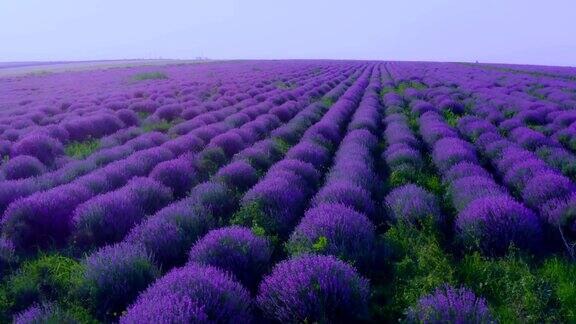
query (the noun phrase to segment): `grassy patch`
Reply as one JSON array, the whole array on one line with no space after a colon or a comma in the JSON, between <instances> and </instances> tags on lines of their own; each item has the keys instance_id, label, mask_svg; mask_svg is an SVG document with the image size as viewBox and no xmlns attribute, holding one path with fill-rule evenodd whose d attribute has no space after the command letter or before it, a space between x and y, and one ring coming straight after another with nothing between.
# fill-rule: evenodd
<instances>
[{"instance_id":1,"label":"grassy patch","mask_svg":"<svg viewBox=\"0 0 576 324\"><path fill-rule=\"evenodd\" d=\"M76 159L83 159L90 155L100 147L100 142L96 139L92 140L81 142L72 142L66 146L65 151L67 155Z\"/></svg>"},{"instance_id":2,"label":"grassy patch","mask_svg":"<svg viewBox=\"0 0 576 324\"><path fill-rule=\"evenodd\" d=\"M329 97L324 97L321 102L322 102L323 105L327 107L331 107L334 103L333 99Z\"/></svg>"},{"instance_id":3,"label":"grassy patch","mask_svg":"<svg viewBox=\"0 0 576 324\"><path fill-rule=\"evenodd\" d=\"M168 77L165 73L161 72L141 72L143 73L134 74L132 78L137 81L147 80L164 79L168 79Z\"/></svg>"},{"instance_id":4,"label":"grassy patch","mask_svg":"<svg viewBox=\"0 0 576 324\"><path fill-rule=\"evenodd\" d=\"M443 116L447 123L452 127L456 127L460 118L461 117L450 110L443 110Z\"/></svg>"},{"instance_id":5,"label":"grassy patch","mask_svg":"<svg viewBox=\"0 0 576 324\"><path fill-rule=\"evenodd\" d=\"M552 304L551 293L542 277L537 275L531 271L530 264L512 248L507 257L496 259L485 258L478 253L465 256L460 265L460 274L463 284L488 300L496 318L504 323L550 322L554 322L555 316L554 311L549 311Z\"/></svg>"},{"instance_id":6,"label":"grassy patch","mask_svg":"<svg viewBox=\"0 0 576 324\"><path fill-rule=\"evenodd\" d=\"M444 252L440 243L440 233L434 228L434 220L430 219L422 223L422 227L418 229L414 226L401 222L394 225L383 236L392 249L394 255L391 267L393 277L390 281L391 286L385 290L388 295L387 302L378 312L389 322L395 321L403 316L404 311L410 306L415 304L420 297L430 293L439 286L445 283L455 283L455 271L451 256Z\"/></svg>"},{"instance_id":7,"label":"grassy patch","mask_svg":"<svg viewBox=\"0 0 576 324\"><path fill-rule=\"evenodd\" d=\"M162 120L162 121L155 123L151 123L143 125L142 128L145 132L150 132L154 131L165 132L169 130L174 124L173 122L165 121L167 120Z\"/></svg>"},{"instance_id":8,"label":"grassy patch","mask_svg":"<svg viewBox=\"0 0 576 324\"><path fill-rule=\"evenodd\" d=\"M558 306L560 315L563 321L572 322L576 322L576 265L560 258L555 257L545 261L539 272L542 277L547 280L554 291Z\"/></svg>"},{"instance_id":9,"label":"grassy patch","mask_svg":"<svg viewBox=\"0 0 576 324\"><path fill-rule=\"evenodd\" d=\"M44 255L35 260L25 262L15 274L7 279L6 283L5 290L0 296L2 308L6 307L10 308L11 312L18 312L23 310L33 304L49 301L55 301L67 305L77 305L78 301L73 295L81 286L83 282L83 267L80 263L73 259L59 255Z\"/></svg>"}]
</instances>

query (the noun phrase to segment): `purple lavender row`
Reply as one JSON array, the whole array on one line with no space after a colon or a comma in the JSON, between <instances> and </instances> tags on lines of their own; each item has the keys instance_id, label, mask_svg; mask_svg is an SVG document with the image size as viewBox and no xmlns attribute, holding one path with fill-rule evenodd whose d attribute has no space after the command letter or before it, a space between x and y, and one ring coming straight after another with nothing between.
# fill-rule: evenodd
<instances>
[{"instance_id":1,"label":"purple lavender row","mask_svg":"<svg viewBox=\"0 0 576 324\"><path fill-rule=\"evenodd\" d=\"M198 238L202 237L209 230L226 222L236 205L237 195L256 181L258 172L264 171L282 155L274 141L267 138L234 155L234 162L223 168L216 174L213 180L196 186L187 198L164 208L133 229L124 242L101 249L86 259L87 264L91 269L89 278L114 278L124 274L126 278L132 278L135 263L145 260L154 268L153 264L161 265L164 271L180 264L186 258L186 252ZM216 265L220 267L239 267L247 271L233 271L244 284L248 285L262 269L252 269L248 253L243 257L234 253L236 245L212 246L224 239L228 242L239 242L243 249L247 246L255 248L247 250L261 257L251 261L259 264L271 248L262 239L258 239L249 231L232 228L212 231L196 245L196 261ZM285 134L291 130L296 138L326 111L327 107L315 103L300 112L285 125L275 130L279 134ZM107 298L114 298L114 307L123 308L126 302L131 300L135 294L144 288L148 281L127 286L131 290L107 291L108 281L103 279L95 281L99 283L97 291L108 292ZM208 253L213 250L218 251L219 247L228 249L217 253ZM239 258L244 262L234 263L235 258ZM108 265L111 262L115 265L111 270ZM208 300L203 302L209 304L213 302ZM347 86L343 83L338 88ZM122 258L114 258L119 254ZM151 274L158 273L151 270Z\"/></svg>"},{"instance_id":2,"label":"purple lavender row","mask_svg":"<svg viewBox=\"0 0 576 324\"><path fill-rule=\"evenodd\" d=\"M60 124L69 126L71 133L79 132L80 137L72 136L72 140L83 140L89 131L102 132L90 123L90 113L94 111L112 111L127 109L138 112L153 112L161 106L177 103L179 99L194 104L207 99L217 99L220 106L225 102L235 97L237 89L241 93L246 91L246 85L255 84L268 78L272 79L285 72L296 73L291 66L277 66L272 70L242 75L243 70L248 70L240 64L225 70L226 78L219 80L218 78L210 79L203 78L202 74L184 75L186 68L164 68L170 77L150 82L126 84L124 80L113 80L119 73L101 74L100 87L89 87L94 81L94 75L99 72L75 73L76 78L90 78L84 84L80 83L52 89L53 85L41 79L44 91L46 87L50 91L43 95L36 92L21 93L23 89L14 88L12 92L7 92L8 96L18 94L15 98L2 98L2 102L9 108L2 110L7 113L1 122L11 128L0 128L4 136L8 129L21 130L25 133L38 130L32 126L36 123L41 127L46 124ZM14 83L30 87L36 80L30 78ZM55 84L63 83L59 75L47 77ZM134 73L139 68L125 70ZM192 70L204 70L201 66ZM10 89L11 84L7 84L5 89ZM102 121L110 125L114 124L109 121ZM252 90L256 96L259 90ZM203 94L212 91L208 97ZM12 100L19 100L19 102L9 102ZM92 89L100 89L98 93ZM202 73L207 71L193 71ZM99 135L95 133L92 137Z\"/></svg>"},{"instance_id":3,"label":"purple lavender row","mask_svg":"<svg viewBox=\"0 0 576 324\"><path fill-rule=\"evenodd\" d=\"M572 210L576 200L573 196L575 187L572 181L560 172L568 173L568 168L575 163L575 158L548 138L538 132L523 126L519 126L515 123L506 123L509 119L500 123L500 128L510 132L510 140L503 137L495 126L490 121L496 122L501 121L498 114L494 115L480 114L486 119L481 119L474 116L466 116L460 119L458 123L460 132L473 141L480 151L487 156L505 185L509 188L531 208L538 211L541 220L545 223L568 233L572 236L574 217ZM546 116L543 111L538 108L534 110L528 109L517 114L519 119L536 118L535 112L540 116ZM488 112L490 108L474 107L473 111L477 113Z\"/></svg>"},{"instance_id":4,"label":"purple lavender row","mask_svg":"<svg viewBox=\"0 0 576 324\"><path fill-rule=\"evenodd\" d=\"M489 158L491 163L505 184L520 196L528 206L538 211L542 221L555 228L574 234L574 221L575 215L573 211L576 204L576 187L571 180L543 161L535 154L502 137L497 131L488 127L482 127L480 122L468 123L463 123L460 128L464 134L477 134L476 147Z\"/></svg>"},{"instance_id":5,"label":"purple lavender row","mask_svg":"<svg viewBox=\"0 0 576 324\"><path fill-rule=\"evenodd\" d=\"M198 132L169 141L165 134L157 133L146 134L140 139L136 139L131 141L126 148L122 147L95 154L92 159L75 163L69 168L65 168L52 174L47 174L38 181L34 179L6 182L0 188L2 195L0 195L0 202L3 210L12 202L21 197L27 196L35 192L50 188L54 185L59 185L67 183L77 177L90 172L98 167L100 162L105 161L107 164L116 159L126 157L133 152L133 149L139 149L151 147L163 144L171 150L177 153L183 149L198 146L199 138L206 132L198 131ZM204 128L211 123L226 118L221 114L226 113L225 108L220 113L216 112L209 114L198 116L198 128ZM228 113L233 113L243 108L247 107L250 101L246 101L246 105L242 105L235 109L228 109ZM212 117L205 121L203 116L208 117ZM116 164L125 162L125 159L116 163Z\"/></svg>"},{"instance_id":6,"label":"purple lavender row","mask_svg":"<svg viewBox=\"0 0 576 324\"><path fill-rule=\"evenodd\" d=\"M291 118L300 110L305 102L290 104L285 103L269 110L269 112L258 116L253 122L249 124L250 117L246 115L236 120L232 126L236 127L212 138L205 149L196 155L183 154L174 159L159 163L150 173L150 178L156 181L158 186L163 186L172 192L176 198L181 198L195 185L212 173L213 166L207 164L216 162L216 166L223 164L241 150L253 144L259 139L268 135L270 131ZM142 212L143 208L137 204L133 204L130 196L124 193L126 186L113 192L95 197L80 205L74 213L72 234L76 241L98 246L107 243L117 242L136 224L151 212ZM121 206L127 206L132 209L124 211L114 208L117 204ZM311 95L307 92L303 92L299 97L308 100ZM95 210L100 211L99 217L95 215ZM161 207L173 199L167 199ZM125 203L118 203L118 199Z\"/></svg>"},{"instance_id":7,"label":"purple lavender row","mask_svg":"<svg viewBox=\"0 0 576 324\"><path fill-rule=\"evenodd\" d=\"M408 126L407 118L402 114L396 112L395 105L390 105L391 100L386 100L387 110L388 115L384 121L386 128L384 134L388 146L383 155L384 160L390 171L392 177L404 178L411 180L411 175L420 174L425 165L420 151L422 146ZM433 222L438 225L444 223L444 218L440 210L437 199L434 195L412 181L403 182L401 186L395 188L385 197L384 204L389 218L393 223L404 222L415 225L422 224L426 219L431 217ZM394 185L395 178L391 178L391 184Z\"/></svg>"},{"instance_id":8,"label":"purple lavender row","mask_svg":"<svg viewBox=\"0 0 576 324\"><path fill-rule=\"evenodd\" d=\"M29 154L36 156L44 161L54 161L57 154L62 154L63 150L57 140L65 144L69 139L69 133L67 129L60 126L56 126L46 134L33 134L17 143L14 148L12 155L17 156L21 154ZM190 131L195 128L214 122L215 117L225 118L220 116L226 110L215 111L235 102L244 107L258 102L245 94L241 97L234 97L221 103L215 102L187 108L182 114L182 118L189 119L192 127L184 129ZM45 186L50 186L55 180L58 185L58 176L61 172L64 180L79 176L91 170L90 163L93 161L92 169L101 165L105 162L109 162L108 152L97 154L95 157L84 163L75 163L64 170L60 171L52 177L48 175L39 180L42 184L46 180ZM158 116L173 119L175 113L181 112L183 108L175 104L171 104L164 106L152 105L149 111L154 112L155 116L158 112ZM139 122L133 110L121 109L117 113L131 113L132 115L126 117L125 124L129 125ZM109 152L115 157L124 157L132 153L130 150L119 150L117 149ZM265 88L256 92L249 92L261 96L267 91L278 90L272 86L268 86L271 88ZM97 127L105 129L107 125L101 125L98 123L90 122L90 127ZM18 161L9 161L8 164L22 164ZM181 135L186 133L181 130L177 133ZM50 136L55 137L55 139L48 138ZM113 107L117 109L118 104ZM11 148L7 146L7 151ZM87 129L82 126L81 129Z\"/></svg>"},{"instance_id":9,"label":"purple lavender row","mask_svg":"<svg viewBox=\"0 0 576 324\"><path fill-rule=\"evenodd\" d=\"M418 226L426 219L431 219L437 225L444 224L446 220L440 210L436 196L414 183L423 172L424 163L420 151L423 147L408 126L408 121L405 115L405 102L407 101L412 112L415 116L419 116L428 111L436 111L435 107L426 101L420 100L423 96L422 91L410 87L404 90L402 96L394 92L390 92L383 97L387 115L385 122L386 126L385 135L388 147L383 155L391 172L390 177L390 183L393 187L407 182L407 184L395 188L386 197L384 203L392 222L405 222ZM408 310L407 322L455 322L468 320L481 322L491 321L492 317L484 299L476 297L473 292L465 288L455 289L447 285L442 287L438 287L434 293L421 297L417 304ZM448 176L448 182L461 175L457 171L462 169L456 166L453 173ZM386 81L385 87L396 90L397 86L393 81Z\"/></svg>"},{"instance_id":10,"label":"purple lavender row","mask_svg":"<svg viewBox=\"0 0 576 324\"><path fill-rule=\"evenodd\" d=\"M207 237L199 241L192 250L191 255L192 263L182 268L174 270L157 282L144 292L120 321L130 323L145 320L162 318L162 309L168 306L173 298L193 298L200 301L207 311L206 316L210 318L218 318L217 310L213 304L214 299L207 299L201 295L189 293L180 289L168 288L196 280L198 276L194 274L200 266L193 261L203 260L206 249L213 244L214 240L224 237L231 238L231 233L235 233L233 242L249 242L253 252L248 259L256 266L263 265L258 260L266 259L268 249L255 249L264 243L248 230L237 227L222 231L209 233ZM336 145L321 135L326 133L327 126L335 124L340 126L347 120L346 115L352 114L355 103L354 95L358 96L357 91L365 87L366 72L331 108L321 121L307 130L303 137L303 142L293 147L287 154L288 162L292 158L304 158L310 161L308 151L294 150L302 144L313 140L320 141L326 145ZM284 272L289 270L281 270L286 267L304 267L299 273L304 276L317 275L324 276L320 281L328 283L331 279L327 274L336 271L347 271L348 278L342 278L346 285L346 280L356 280L352 269L340 262L326 257L306 257L293 260L279 265L275 270ZM297 164L279 162L266 174L265 179L261 181L244 196L243 203L254 192L261 192L259 185L271 181L272 175L284 177L290 176L301 184L314 178L318 180L318 176L311 178L304 174L311 175L310 171L318 173L313 166L320 167L325 166L318 161L325 161L325 159L311 159L317 163L295 161L308 166L300 171L310 170L302 174L303 178L287 170L296 170ZM244 306L240 312L236 311L231 316L252 317L252 303L251 298L245 298L242 303ZM164 295L161 308L150 309L147 305L161 295ZM233 300L238 301L249 294L245 292ZM242 274L238 273L244 282L251 283ZM196 314L191 312L188 319L196 318ZM227 303L225 309L231 309L233 305ZM182 277L178 279L171 279L177 274ZM273 278L266 282L272 286ZM188 314L182 311L173 315ZM281 164L286 165L287 169L280 168ZM266 229L281 229L281 226ZM160 293L169 290L172 294ZM204 281L202 285L213 285ZM223 281L221 274L217 281ZM184 311L193 310L187 306ZM287 216L288 209L282 213ZM293 192L299 197L299 192ZM291 208L285 204L284 208ZM276 221L275 224L284 224ZM274 217L274 213L269 216ZM229 257L234 260L233 256Z\"/></svg>"},{"instance_id":11,"label":"purple lavender row","mask_svg":"<svg viewBox=\"0 0 576 324\"><path fill-rule=\"evenodd\" d=\"M380 78L376 66L369 84L348 126L348 130L335 154L333 165L326 175L324 184L314 196L307 211L291 235L286 245L291 256L307 253L316 253L335 256L354 265L365 273L372 263L375 240L375 227L371 219L379 224L382 220L372 197L377 185L377 178L373 156L378 143L379 113L380 108L378 94L380 87Z\"/></svg>"},{"instance_id":12,"label":"purple lavender row","mask_svg":"<svg viewBox=\"0 0 576 324\"><path fill-rule=\"evenodd\" d=\"M514 200L505 189L498 185L479 163L474 147L469 143L460 139L457 132L446 124L442 117L434 112L426 112L420 116L420 129L422 137L428 146L432 148L432 156L433 162L442 175L445 182L449 185L448 192L452 204L458 213L455 223L458 238L468 248L478 248L488 255L500 255L506 252L511 242L517 247L536 250L542 240L542 231L539 220L536 215L522 204Z\"/></svg>"},{"instance_id":13,"label":"purple lavender row","mask_svg":"<svg viewBox=\"0 0 576 324\"><path fill-rule=\"evenodd\" d=\"M111 164L104 168L80 178L69 185L60 186L17 201L7 209L3 219L3 232L5 236L13 240L18 247L26 247L31 244L42 244L50 237L58 242L66 238L70 228L69 216L78 204L103 191L91 189L94 188L100 189L102 182L107 184L111 183L117 187L135 176L148 174L158 163L174 158L174 153L164 146L140 152L123 161L122 165L115 163ZM199 137L207 142L218 135L235 126L224 123L201 127L195 130L193 135ZM272 105L259 105L247 108L244 110L253 110L257 114L250 114L255 116L265 112L270 109Z\"/></svg>"},{"instance_id":14,"label":"purple lavender row","mask_svg":"<svg viewBox=\"0 0 576 324\"><path fill-rule=\"evenodd\" d=\"M356 269L336 257L354 264L365 269L371 262L372 245L375 234L374 226L363 212L368 212L372 217L376 217L374 205L370 196L374 185L373 178L362 177L373 168L372 151L377 143L377 138L368 130L377 128L378 114L378 92L379 78L376 67L372 66L370 83L366 80L367 89L348 125L349 132L342 140L334 159L334 164L326 176L325 184L311 201L311 208L307 210L299 224L293 231L286 245L291 258L277 264L270 275L264 278L258 290L257 304L267 318L280 321L294 322L306 320L334 320L336 315L341 320L351 320L359 318L366 318L369 289L368 281L357 274ZM298 298L300 291L308 291L312 290L310 278L318 280L319 288L304 298ZM350 161L348 154L357 154L358 161ZM335 128L333 138L337 138ZM361 197L353 197L357 193ZM362 171L357 174L353 171Z\"/></svg>"}]
</instances>

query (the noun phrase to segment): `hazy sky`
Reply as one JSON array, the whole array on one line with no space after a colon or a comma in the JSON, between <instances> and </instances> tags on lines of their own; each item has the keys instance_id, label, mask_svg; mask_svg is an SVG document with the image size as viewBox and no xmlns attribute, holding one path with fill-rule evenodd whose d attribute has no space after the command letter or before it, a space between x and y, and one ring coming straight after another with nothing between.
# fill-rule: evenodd
<instances>
[{"instance_id":1,"label":"hazy sky","mask_svg":"<svg viewBox=\"0 0 576 324\"><path fill-rule=\"evenodd\" d=\"M501 62L576 66L576 0L479 0L473 1L459 0L370 0L341 1L335 0L165 0L0 0L0 61L125 59L130 58L190 58L204 56L215 59L246 58L330 58Z\"/></svg>"}]
</instances>

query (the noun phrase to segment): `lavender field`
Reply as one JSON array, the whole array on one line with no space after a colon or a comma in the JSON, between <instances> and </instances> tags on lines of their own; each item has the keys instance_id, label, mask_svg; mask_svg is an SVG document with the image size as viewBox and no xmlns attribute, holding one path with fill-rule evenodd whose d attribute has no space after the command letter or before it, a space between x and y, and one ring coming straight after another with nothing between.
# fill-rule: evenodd
<instances>
[{"instance_id":1,"label":"lavender field","mask_svg":"<svg viewBox=\"0 0 576 324\"><path fill-rule=\"evenodd\" d=\"M576 69L525 65L370 61L282 60L274 61L231 61L114 68L0 77L0 322L28 323L376 323L404 321L410 323L524 323L576 322Z\"/></svg>"}]
</instances>

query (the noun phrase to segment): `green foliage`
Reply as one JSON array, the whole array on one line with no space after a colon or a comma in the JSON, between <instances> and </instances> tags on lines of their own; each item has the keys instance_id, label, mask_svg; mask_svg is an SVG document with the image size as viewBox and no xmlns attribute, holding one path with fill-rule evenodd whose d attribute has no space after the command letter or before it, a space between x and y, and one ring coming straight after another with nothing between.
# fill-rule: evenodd
<instances>
[{"instance_id":1,"label":"green foliage","mask_svg":"<svg viewBox=\"0 0 576 324\"><path fill-rule=\"evenodd\" d=\"M410 88L419 89L417 90L425 89L428 87L424 84L416 81L402 81L404 82L400 82L396 88L396 92L397 92L402 95L406 89Z\"/></svg>"},{"instance_id":2,"label":"green foliage","mask_svg":"<svg viewBox=\"0 0 576 324\"><path fill-rule=\"evenodd\" d=\"M35 303L57 300L67 303L74 304L73 295L83 283L83 267L80 263L73 259L59 255L46 255L34 260L25 262L17 272L7 280L6 287L8 297L12 299L14 303L15 311L21 310Z\"/></svg>"},{"instance_id":3,"label":"green foliage","mask_svg":"<svg viewBox=\"0 0 576 324\"><path fill-rule=\"evenodd\" d=\"M3 286L0 286L0 322L2 323L6 323L10 322L11 318L11 310L14 306L14 302L12 298L8 295L8 291L5 285L1 285Z\"/></svg>"},{"instance_id":4,"label":"green foliage","mask_svg":"<svg viewBox=\"0 0 576 324\"><path fill-rule=\"evenodd\" d=\"M233 225L249 226L256 235L267 237L273 245L278 245L280 242L280 238L271 231L272 227L274 226L270 225L270 218L262 209L261 203L257 201L253 201L241 207L232 217L230 221Z\"/></svg>"},{"instance_id":5,"label":"green foliage","mask_svg":"<svg viewBox=\"0 0 576 324\"><path fill-rule=\"evenodd\" d=\"M504 112L504 115L506 118L507 119L513 118L517 113L518 112L513 110L509 110Z\"/></svg>"},{"instance_id":6,"label":"green foliage","mask_svg":"<svg viewBox=\"0 0 576 324\"><path fill-rule=\"evenodd\" d=\"M329 97L326 97L322 98L322 104L327 107L331 107L334 103L333 99Z\"/></svg>"},{"instance_id":7,"label":"green foliage","mask_svg":"<svg viewBox=\"0 0 576 324\"><path fill-rule=\"evenodd\" d=\"M421 228L402 222L395 224L385 233L384 238L391 248L395 257L391 264L392 272L391 286L389 292L388 304L381 310L390 322L402 317L404 311L416 302L420 297L430 293L441 284L455 282L455 272L451 256L444 252L440 243L441 239L440 234L434 227L434 221L430 218L422 223Z\"/></svg>"},{"instance_id":8,"label":"green foliage","mask_svg":"<svg viewBox=\"0 0 576 324\"><path fill-rule=\"evenodd\" d=\"M137 114L139 118L139 119L143 120L147 118L149 115L150 117L150 113L148 112L143 111L139 111L138 113L137 111Z\"/></svg>"},{"instance_id":9,"label":"green foliage","mask_svg":"<svg viewBox=\"0 0 576 324\"><path fill-rule=\"evenodd\" d=\"M478 252L464 257L460 265L460 274L463 284L487 299L492 308L495 317L503 323L517 322L518 323L551 321L555 319L554 312L548 310L552 301L550 290L542 277L537 275L531 271L530 264L512 248L506 257L498 259L491 259L481 256Z\"/></svg>"},{"instance_id":10,"label":"green foliage","mask_svg":"<svg viewBox=\"0 0 576 324\"><path fill-rule=\"evenodd\" d=\"M443 116L446 121L450 126L455 127L456 127L460 118L461 117L450 110L443 110Z\"/></svg>"},{"instance_id":11,"label":"green foliage","mask_svg":"<svg viewBox=\"0 0 576 324\"><path fill-rule=\"evenodd\" d=\"M555 257L546 260L540 269L540 276L549 282L554 291L562 321L569 322L576 322L576 265L565 260Z\"/></svg>"},{"instance_id":12,"label":"green foliage","mask_svg":"<svg viewBox=\"0 0 576 324\"><path fill-rule=\"evenodd\" d=\"M201 152L199 158L196 162L197 169L204 177L208 177L216 173L220 167L227 163L228 160L222 148L218 147L210 147Z\"/></svg>"},{"instance_id":13,"label":"green foliage","mask_svg":"<svg viewBox=\"0 0 576 324\"><path fill-rule=\"evenodd\" d=\"M324 236L319 236L317 240L312 246L313 250L317 252L321 252L325 250L328 245L328 239Z\"/></svg>"},{"instance_id":14,"label":"green foliage","mask_svg":"<svg viewBox=\"0 0 576 324\"><path fill-rule=\"evenodd\" d=\"M67 145L65 151L67 155L76 159L84 159L90 155L100 147L100 143L98 139L95 139L82 142L73 142Z\"/></svg>"},{"instance_id":15,"label":"green foliage","mask_svg":"<svg viewBox=\"0 0 576 324\"><path fill-rule=\"evenodd\" d=\"M243 206L232 216L231 220L232 224L241 225L250 227L261 235L266 233L265 228L261 226L261 221L265 216L261 209L260 203L257 201L253 201L248 204Z\"/></svg>"},{"instance_id":16,"label":"green foliage","mask_svg":"<svg viewBox=\"0 0 576 324\"><path fill-rule=\"evenodd\" d=\"M162 79L168 79L168 77L165 73L161 72L144 72L136 74L135 74L132 78L137 81L147 80Z\"/></svg>"},{"instance_id":17,"label":"green foliage","mask_svg":"<svg viewBox=\"0 0 576 324\"><path fill-rule=\"evenodd\" d=\"M380 95L383 96L388 93L390 92L394 92L395 90L395 88L387 86L388 87L383 87L381 91L380 90Z\"/></svg>"},{"instance_id":18,"label":"green foliage","mask_svg":"<svg viewBox=\"0 0 576 324\"><path fill-rule=\"evenodd\" d=\"M169 130L174 124L174 122L170 122L166 120L161 120L160 122L154 123L148 123L142 126L142 129L146 132L156 131L165 132Z\"/></svg>"},{"instance_id":19,"label":"green foliage","mask_svg":"<svg viewBox=\"0 0 576 324\"><path fill-rule=\"evenodd\" d=\"M273 141L280 154L285 155L291 147L291 145L283 139L275 137L274 139L273 137Z\"/></svg>"}]
</instances>

